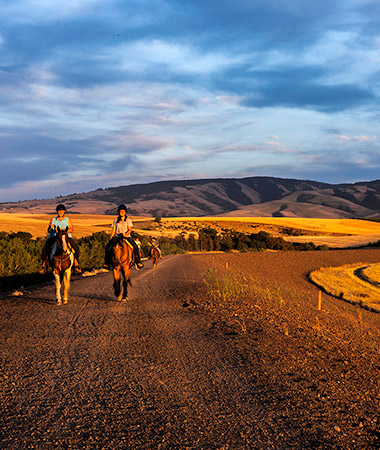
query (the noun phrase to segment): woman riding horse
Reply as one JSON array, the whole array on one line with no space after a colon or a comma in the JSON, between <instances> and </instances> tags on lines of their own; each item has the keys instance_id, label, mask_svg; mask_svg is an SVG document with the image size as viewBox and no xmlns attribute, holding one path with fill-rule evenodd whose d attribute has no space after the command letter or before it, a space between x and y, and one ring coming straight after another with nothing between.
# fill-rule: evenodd
<instances>
[{"instance_id":1,"label":"woman riding horse","mask_svg":"<svg viewBox=\"0 0 380 450\"><path fill-rule=\"evenodd\" d=\"M152 250L155 249L158 251L159 257L160 258L162 258L162 254L160 248L159 249L159 244L158 240L154 237L151 238L150 246L151 246L149 250L148 258L151 258L152 254Z\"/></svg>"},{"instance_id":2,"label":"woman riding horse","mask_svg":"<svg viewBox=\"0 0 380 450\"><path fill-rule=\"evenodd\" d=\"M50 266L52 267L55 280L57 304L62 304L61 288L63 287L63 303L67 303L70 284L71 270L74 263L74 254L69 243L68 228L62 229L58 226L57 229L56 239L53 247L52 256L50 260Z\"/></svg>"},{"instance_id":3,"label":"woman riding horse","mask_svg":"<svg viewBox=\"0 0 380 450\"><path fill-rule=\"evenodd\" d=\"M66 211L65 205L59 204L56 208L57 216L55 216L50 220L48 228L48 238L42 250L42 260L43 262L39 272L42 274L46 273L49 265L49 259L52 260L52 252L54 245L56 241L57 232L58 228L63 229L67 228L68 232L68 238L69 244L74 254L74 273L81 273L81 269L79 265L79 256L80 252L79 247L75 240L72 237L73 225L69 217L65 215Z\"/></svg>"},{"instance_id":4,"label":"woman riding horse","mask_svg":"<svg viewBox=\"0 0 380 450\"><path fill-rule=\"evenodd\" d=\"M135 263L136 269L140 269L145 266L141 262L139 249L137 245L130 235L131 235L133 224L130 218L127 217L127 207L123 204L118 207L118 217L113 221L112 226L112 230L109 242L107 243L105 253L105 266L109 268L112 264L111 257L111 250L115 242L115 238L122 236L132 247L134 251L135 257Z\"/></svg>"}]
</instances>

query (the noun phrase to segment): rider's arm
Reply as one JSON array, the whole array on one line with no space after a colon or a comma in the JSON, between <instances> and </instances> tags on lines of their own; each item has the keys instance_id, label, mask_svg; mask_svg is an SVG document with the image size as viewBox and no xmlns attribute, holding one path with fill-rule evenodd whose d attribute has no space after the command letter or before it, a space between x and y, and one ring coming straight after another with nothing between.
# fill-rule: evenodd
<instances>
[{"instance_id":1,"label":"rider's arm","mask_svg":"<svg viewBox=\"0 0 380 450\"><path fill-rule=\"evenodd\" d=\"M68 233L73 233L73 226L72 222L70 218L68 218Z\"/></svg>"},{"instance_id":2,"label":"rider's arm","mask_svg":"<svg viewBox=\"0 0 380 450\"><path fill-rule=\"evenodd\" d=\"M54 225L53 227L52 222L54 218L55 217L51 218L50 223L49 221L48 230L47 228L48 233L49 233L54 230Z\"/></svg>"},{"instance_id":3,"label":"rider's arm","mask_svg":"<svg viewBox=\"0 0 380 450\"><path fill-rule=\"evenodd\" d=\"M129 229L124 233L123 232L123 236L127 237L130 236L131 232L132 232L132 228L134 227L131 226L127 228Z\"/></svg>"},{"instance_id":4,"label":"rider's arm","mask_svg":"<svg viewBox=\"0 0 380 450\"><path fill-rule=\"evenodd\" d=\"M110 239L112 239L115 235L116 229L117 228L113 227L111 232Z\"/></svg>"}]
</instances>

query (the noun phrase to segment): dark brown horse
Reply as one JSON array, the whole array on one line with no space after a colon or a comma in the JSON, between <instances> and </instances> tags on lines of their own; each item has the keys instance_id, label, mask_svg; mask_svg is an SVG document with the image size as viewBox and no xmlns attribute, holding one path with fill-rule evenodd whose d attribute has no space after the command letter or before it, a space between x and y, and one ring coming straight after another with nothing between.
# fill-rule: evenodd
<instances>
[{"instance_id":1,"label":"dark brown horse","mask_svg":"<svg viewBox=\"0 0 380 450\"><path fill-rule=\"evenodd\" d=\"M151 251L151 255L150 257L152 261L153 265L153 269L157 269L158 259L159 261L160 255L158 249L154 247L152 247Z\"/></svg>"},{"instance_id":2,"label":"dark brown horse","mask_svg":"<svg viewBox=\"0 0 380 450\"><path fill-rule=\"evenodd\" d=\"M56 238L51 247L51 256L49 259L49 263L53 270L55 280L57 304L62 304L61 289L63 285L63 303L67 303L68 297L68 293L70 286L71 271L74 261L74 254L69 244L68 235L68 227L63 230L58 227Z\"/></svg>"},{"instance_id":3,"label":"dark brown horse","mask_svg":"<svg viewBox=\"0 0 380 450\"><path fill-rule=\"evenodd\" d=\"M115 236L113 245L110 251L111 255L111 265L113 269L114 283L113 282L114 291L118 301L124 301L128 299L128 292L127 294L128 282L131 286L130 275L130 271L134 261L133 249L122 236ZM123 277L123 294L121 291L121 280L120 271Z\"/></svg>"}]
</instances>

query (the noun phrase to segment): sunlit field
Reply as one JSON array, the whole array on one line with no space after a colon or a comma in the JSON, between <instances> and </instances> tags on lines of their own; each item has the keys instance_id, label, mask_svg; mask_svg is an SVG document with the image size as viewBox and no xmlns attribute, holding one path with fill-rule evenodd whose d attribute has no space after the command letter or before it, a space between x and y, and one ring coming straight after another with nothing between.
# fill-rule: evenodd
<instances>
[{"instance_id":1,"label":"sunlit field","mask_svg":"<svg viewBox=\"0 0 380 450\"><path fill-rule=\"evenodd\" d=\"M159 224L152 222L142 222L135 227L145 228L152 234L163 235L171 237L179 233L187 235L192 233L196 235L198 230L203 227L211 227L219 230L230 229L245 233L257 233L261 231L267 232L274 236L280 236L291 242L313 242L317 245L325 244L333 248L340 247L360 246L380 240L380 222L351 219L321 219L287 218L265 218L253 217L249 218L213 217L188 217L184 218L166 218L161 220Z\"/></svg>"},{"instance_id":2,"label":"sunlit field","mask_svg":"<svg viewBox=\"0 0 380 450\"><path fill-rule=\"evenodd\" d=\"M310 279L328 293L345 300L374 310L380 312L380 264L374 264L368 265L361 263L335 267L325 267L315 271L310 274Z\"/></svg>"},{"instance_id":3,"label":"sunlit field","mask_svg":"<svg viewBox=\"0 0 380 450\"><path fill-rule=\"evenodd\" d=\"M10 233L20 232L21 231L30 233L34 238L47 236L47 228L52 215L44 214L40 214L36 215L32 214L0 213L0 232L2 231ZM68 214L73 223L74 229L74 237L79 238L90 235L96 232L102 231L111 232L111 226L114 216L106 215ZM145 220L140 218L136 219L133 216L132 219L135 223L139 220Z\"/></svg>"},{"instance_id":4,"label":"sunlit field","mask_svg":"<svg viewBox=\"0 0 380 450\"><path fill-rule=\"evenodd\" d=\"M197 235L198 230L204 227L211 227L221 231L225 229L231 229L245 233L256 233L264 231L276 236L281 236L285 239L294 242L313 242L318 245L326 244L332 247L346 247L363 245L380 240L380 222L351 219L314 219L292 218L262 218L254 217L250 218L212 217L189 217L157 219L131 216L136 230L143 234L172 237L180 233L186 236L190 234ZM0 213L0 231L11 232L23 231L31 233L33 237L45 236L48 223L52 215L44 214L34 214ZM114 215L69 214L74 226L74 236L78 238L100 231L110 232Z\"/></svg>"}]
</instances>

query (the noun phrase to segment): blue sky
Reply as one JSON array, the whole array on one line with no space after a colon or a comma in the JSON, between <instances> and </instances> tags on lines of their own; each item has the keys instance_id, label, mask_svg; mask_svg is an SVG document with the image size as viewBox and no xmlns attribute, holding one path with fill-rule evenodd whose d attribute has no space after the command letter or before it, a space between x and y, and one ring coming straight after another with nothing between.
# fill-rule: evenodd
<instances>
[{"instance_id":1,"label":"blue sky","mask_svg":"<svg viewBox=\"0 0 380 450\"><path fill-rule=\"evenodd\" d=\"M162 180L220 177L271 176L314 180L335 183L380 179L380 2L376 0L265 0L233 0L65 0L61 6L50 0L2 0L0 7L0 148L1 159L0 201L8 201L51 197L100 188Z\"/></svg>"}]
</instances>

